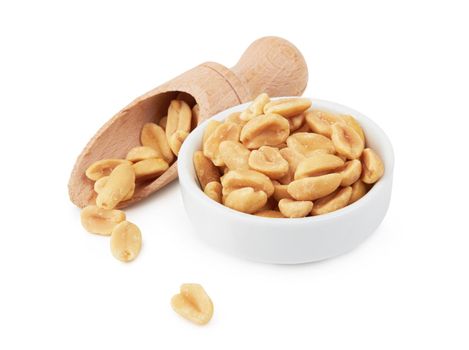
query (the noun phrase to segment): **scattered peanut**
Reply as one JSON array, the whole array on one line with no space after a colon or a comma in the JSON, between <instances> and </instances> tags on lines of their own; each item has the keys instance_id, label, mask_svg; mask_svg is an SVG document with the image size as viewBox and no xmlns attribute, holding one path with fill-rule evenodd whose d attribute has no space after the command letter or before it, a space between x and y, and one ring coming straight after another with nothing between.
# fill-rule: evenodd
<instances>
[{"instance_id":1,"label":"scattered peanut","mask_svg":"<svg viewBox=\"0 0 469 350\"><path fill-rule=\"evenodd\" d=\"M171 301L171 305L174 311L186 319L199 325L204 325L209 322L213 315L214 308L211 300L201 285L197 284L183 284L180 288L180 293L173 296Z\"/></svg>"},{"instance_id":2,"label":"scattered peanut","mask_svg":"<svg viewBox=\"0 0 469 350\"><path fill-rule=\"evenodd\" d=\"M124 262L129 262L135 259L139 253L141 248L142 241L140 229L134 224L130 222L126 221L121 221L112 231L110 245L112 254L115 258Z\"/></svg>"},{"instance_id":3,"label":"scattered peanut","mask_svg":"<svg viewBox=\"0 0 469 350\"><path fill-rule=\"evenodd\" d=\"M103 235L111 235L112 231L116 225L125 220L126 216L124 212L119 210L109 210L98 207L94 205L90 205L82 209L81 214L81 222L83 226L88 232Z\"/></svg>"}]
</instances>

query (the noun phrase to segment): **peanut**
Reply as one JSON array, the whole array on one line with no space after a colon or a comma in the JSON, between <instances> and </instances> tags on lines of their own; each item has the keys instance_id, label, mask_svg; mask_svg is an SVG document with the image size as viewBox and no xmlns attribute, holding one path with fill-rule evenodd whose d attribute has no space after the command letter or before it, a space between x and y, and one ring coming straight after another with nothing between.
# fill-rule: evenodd
<instances>
[{"instance_id":1,"label":"peanut","mask_svg":"<svg viewBox=\"0 0 469 350\"><path fill-rule=\"evenodd\" d=\"M250 155L251 151L247 149L244 145L236 141L222 141L219 146L219 154L222 161L227 166L229 170L248 170L249 166L248 162Z\"/></svg>"},{"instance_id":2,"label":"peanut","mask_svg":"<svg viewBox=\"0 0 469 350\"><path fill-rule=\"evenodd\" d=\"M292 218L299 218L307 216L313 208L313 201L297 201L290 199L285 198L280 200L278 204L280 211L285 217Z\"/></svg>"},{"instance_id":3,"label":"peanut","mask_svg":"<svg viewBox=\"0 0 469 350\"><path fill-rule=\"evenodd\" d=\"M163 156L162 155L159 151L154 148L146 146L141 146L139 147L135 147L130 150L127 154L126 159L132 162L137 162L145 159L156 158L160 158Z\"/></svg>"},{"instance_id":4,"label":"peanut","mask_svg":"<svg viewBox=\"0 0 469 350\"><path fill-rule=\"evenodd\" d=\"M344 165L344 161L338 157L334 155L329 154L320 152L315 152L311 157L307 158L298 164L294 177L295 180L301 179L307 177L317 176L329 173L338 168Z\"/></svg>"},{"instance_id":5,"label":"peanut","mask_svg":"<svg viewBox=\"0 0 469 350\"><path fill-rule=\"evenodd\" d=\"M363 141L364 143L365 141L365 135L363 130L358 122L353 116L347 115L342 115L342 119L346 122L346 124L356 131L357 133Z\"/></svg>"},{"instance_id":6,"label":"peanut","mask_svg":"<svg viewBox=\"0 0 469 350\"><path fill-rule=\"evenodd\" d=\"M247 120L243 120L240 118L241 112L235 112L231 114L225 119L225 122L229 122L240 125L242 128L247 122Z\"/></svg>"},{"instance_id":7,"label":"peanut","mask_svg":"<svg viewBox=\"0 0 469 350\"><path fill-rule=\"evenodd\" d=\"M268 198L272 195L274 191L274 187L270 179L265 175L259 172L252 170L231 170L221 178L221 182L223 186L223 195L227 195L234 190L246 187L252 187L256 191L262 191L266 193Z\"/></svg>"},{"instance_id":8,"label":"peanut","mask_svg":"<svg viewBox=\"0 0 469 350\"><path fill-rule=\"evenodd\" d=\"M290 132L288 120L277 114L268 114L255 117L248 121L241 131L240 140L247 148L251 149L258 148L262 146L275 146L284 142L287 138Z\"/></svg>"},{"instance_id":9,"label":"peanut","mask_svg":"<svg viewBox=\"0 0 469 350\"><path fill-rule=\"evenodd\" d=\"M168 111L167 122L165 131L167 140L170 147L174 154L177 155L178 149L174 147L177 146L172 139L173 134L177 131L181 131L189 133L191 129L191 125L192 113L191 109L187 103L181 100L173 100L170 104Z\"/></svg>"},{"instance_id":10,"label":"peanut","mask_svg":"<svg viewBox=\"0 0 469 350\"><path fill-rule=\"evenodd\" d=\"M269 103L270 99L268 95L264 93L263 93L259 95L258 95L247 109L242 112L241 113L239 117L240 119L246 122L252 119L253 118L263 114L263 110L265 105Z\"/></svg>"},{"instance_id":11,"label":"peanut","mask_svg":"<svg viewBox=\"0 0 469 350\"><path fill-rule=\"evenodd\" d=\"M113 209L120 202L121 202L132 189L135 184L135 173L132 165L126 164L121 164L114 169L111 173L103 188L98 194L96 201L98 207L106 209Z\"/></svg>"},{"instance_id":12,"label":"peanut","mask_svg":"<svg viewBox=\"0 0 469 350\"><path fill-rule=\"evenodd\" d=\"M352 187L352 193L348 204L351 204L357 201L361 198L366 194L368 190L370 185L365 184L363 181L359 180L358 181L354 183L351 187Z\"/></svg>"},{"instance_id":13,"label":"peanut","mask_svg":"<svg viewBox=\"0 0 469 350\"><path fill-rule=\"evenodd\" d=\"M201 188L205 189L208 183L213 182L220 182L220 174L218 169L212 162L209 158L205 157L202 151L198 151L194 153L193 160L194 166Z\"/></svg>"},{"instance_id":14,"label":"peanut","mask_svg":"<svg viewBox=\"0 0 469 350\"><path fill-rule=\"evenodd\" d=\"M296 171L298 164L306 158L304 155L290 148L286 147L287 148L283 148L279 151L283 158L288 162L289 166L289 170L287 174L283 177L279 179L279 182L283 184L288 184L294 179L294 175Z\"/></svg>"},{"instance_id":15,"label":"peanut","mask_svg":"<svg viewBox=\"0 0 469 350\"><path fill-rule=\"evenodd\" d=\"M213 132L216 128L222 124L222 122L215 120L211 120L207 122L207 126L204 131L202 143L203 148L208 138Z\"/></svg>"},{"instance_id":16,"label":"peanut","mask_svg":"<svg viewBox=\"0 0 469 350\"><path fill-rule=\"evenodd\" d=\"M205 186L204 193L209 197L220 204L222 201L222 184L216 181L211 181L213 182L210 182Z\"/></svg>"},{"instance_id":17,"label":"peanut","mask_svg":"<svg viewBox=\"0 0 469 350\"><path fill-rule=\"evenodd\" d=\"M124 262L129 262L135 259L138 255L140 251L142 242L141 233L138 227L134 224L130 222L126 221L121 221L112 231L110 245L113 256L117 259Z\"/></svg>"},{"instance_id":18,"label":"peanut","mask_svg":"<svg viewBox=\"0 0 469 350\"><path fill-rule=\"evenodd\" d=\"M332 131L331 126L336 123L345 124L345 121L339 116L335 114L326 111L318 110L311 110L306 115L306 119L307 123L312 131L316 133L320 134L329 138L331 137Z\"/></svg>"},{"instance_id":19,"label":"peanut","mask_svg":"<svg viewBox=\"0 0 469 350\"><path fill-rule=\"evenodd\" d=\"M336 173L324 175L313 177L309 177L293 181L288 186L288 191L293 198L297 200L304 201L311 201L325 196L333 192L339 187L342 177Z\"/></svg>"},{"instance_id":20,"label":"peanut","mask_svg":"<svg viewBox=\"0 0 469 350\"><path fill-rule=\"evenodd\" d=\"M359 158L363 151L364 147L364 142L356 131L352 127L336 123L331 126L332 133L331 138L334 146L337 153L346 157L349 159L355 159Z\"/></svg>"},{"instance_id":21,"label":"peanut","mask_svg":"<svg viewBox=\"0 0 469 350\"><path fill-rule=\"evenodd\" d=\"M134 170L136 179L139 180L145 180L158 177L169 168L168 164L165 160L157 158L147 159L140 161L136 163L132 166Z\"/></svg>"},{"instance_id":22,"label":"peanut","mask_svg":"<svg viewBox=\"0 0 469 350\"><path fill-rule=\"evenodd\" d=\"M285 216L280 212L276 210L262 210L260 211L255 213L254 215L262 217L271 218L285 218Z\"/></svg>"},{"instance_id":23,"label":"peanut","mask_svg":"<svg viewBox=\"0 0 469 350\"><path fill-rule=\"evenodd\" d=\"M248 163L250 167L254 170L258 171L266 175L272 179L277 179L283 177L288 171L289 167L288 163L281 155L278 149L272 147L266 146L262 146L257 150L253 150L250 154Z\"/></svg>"},{"instance_id":24,"label":"peanut","mask_svg":"<svg viewBox=\"0 0 469 350\"><path fill-rule=\"evenodd\" d=\"M230 192L227 196L224 203L227 207L246 213L250 214L260 210L267 202L267 196L265 192L261 191L256 191L251 187L245 187L243 188L237 189Z\"/></svg>"},{"instance_id":25,"label":"peanut","mask_svg":"<svg viewBox=\"0 0 469 350\"><path fill-rule=\"evenodd\" d=\"M319 134L311 133L297 133L292 135L287 138L287 144L289 148L294 150L302 154L306 157L310 157L315 151L320 150L324 150L325 152L333 154L335 150L334 146L331 140L326 137Z\"/></svg>"},{"instance_id":26,"label":"peanut","mask_svg":"<svg viewBox=\"0 0 469 350\"><path fill-rule=\"evenodd\" d=\"M264 106L264 114L274 113L279 114L286 118L293 117L306 111L311 105L311 100L304 98L289 98L285 99L280 99L272 101L268 103Z\"/></svg>"},{"instance_id":27,"label":"peanut","mask_svg":"<svg viewBox=\"0 0 469 350\"><path fill-rule=\"evenodd\" d=\"M312 210L312 215L320 215L335 211L344 207L348 204L352 193L352 188L349 186L340 189L327 196L320 199L314 202L314 206Z\"/></svg>"},{"instance_id":28,"label":"peanut","mask_svg":"<svg viewBox=\"0 0 469 350\"><path fill-rule=\"evenodd\" d=\"M305 120L305 114L303 113L298 115L287 119L289 123L290 128L290 132L293 132L299 129L303 124Z\"/></svg>"},{"instance_id":29,"label":"peanut","mask_svg":"<svg viewBox=\"0 0 469 350\"><path fill-rule=\"evenodd\" d=\"M173 310L181 316L194 323L200 325L204 325L209 322L213 315L214 308L211 300L201 285L197 284L183 284L180 288L180 293L173 296L171 303Z\"/></svg>"},{"instance_id":30,"label":"peanut","mask_svg":"<svg viewBox=\"0 0 469 350\"><path fill-rule=\"evenodd\" d=\"M360 161L356 159L348 161L344 164L344 166L339 169L335 170L342 176L342 180L341 185L343 187L349 186L356 182L360 177L362 170L362 165Z\"/></svg>"},{"instance_id":31,"label":"peanut","mask_svg":"<svg viewBox=\"0 0 469 350\"><path fill-rule=\"evenodd\" d=\"M160 126L154 123L146 123L143 127L141 133L141 145L146 146L153 148L160 153L165 161L169 164L174 160L174 156L169 145L166 137L165 130Z\"/></svg>"},{"instance_id":32,"label":"peanut","mask_svg":"<svg viewBox=\"0 0 469 350\"><path fill-rule=\"evenodd\" d=\"M107 176L118 166L122 164L131 164L131 162L127 160L121 159L104 159L95 162L88 167L85 174L90 180L96 181L105 176Z\"/></svg>"},{"instance_id":33,"label":"peanut","mask_svg":"<svg viewBox=\"0 0 469 350\"><path fill-rule=\"evenodd\" d=\"M171 135L169 143L171 149L176 156L179 154L179 151L182 145L182 144L189 134L188 132L181 130L177 130Z\"/></svg>"},{"instance_id":34,"label":"peanut","mask_svg":"<svg viewBox=\"0 0 469 350\"><path fill-rule=\"evenodd\" d=\"M280 183L276 181L272 181L272 182L274 186L274 191L273 198L278 202L282 199L293 199L291 195L289 194L288 189L288 185L285 185Z\"/></svg>"},{"instance_id":35,"label":"peanut","mask_svg":"<svg viewBox=\"0 0 469 350\"><path fill-rule=\"evenodd\" d=\"M366 148L363 152L361 159L363 166L363 170L362 181L367 184L372 184L376 182L383 176L384 172L384 165L381 159L376 152L369 148Z\"/></svg>"},{"instance_id":36,"label":"peanut","mask_svg":"<svg viewBox=\"0 0 469 350\"><path fill-rule=\"evenodd\" d=\"M94 191L98 194L101 192L107 182L109 178L109 176L105 176L96 181L94 185ZM127 194L122 200L123 201L129 200L133 197L135 189L135 183L133 183L133 185L130 190Z\"/></svg>"},{"instance_id":37,"label":"peanut","mask_svg":"<svg viewBox=\"0 0 469 350\"><path fill-rule=\"evenodd\" d=\"M234 141L238 141L240 133L240 126L236 124L230 123L223 123L218 126L208 137L204 144L203 149L204 155L212 160L213 163L218 166L223 166L224 163L220 156L219 150L219 146L221 142L229 140Z\"/></svg>"},{"instance_id":38,"label":"peanut","mask_svg":"<svg viewBox=\"0 0 469 350\"><path fill-rule=\"evenodd\" d=\"M108 210L100 208L94 205L90 205L82 209L81 214L81 222L83 226L88 232L103 235L111 235L112 231L116 225L125 220L126 216L124 212L119 210Z\"/></svg>"}]
</instances>

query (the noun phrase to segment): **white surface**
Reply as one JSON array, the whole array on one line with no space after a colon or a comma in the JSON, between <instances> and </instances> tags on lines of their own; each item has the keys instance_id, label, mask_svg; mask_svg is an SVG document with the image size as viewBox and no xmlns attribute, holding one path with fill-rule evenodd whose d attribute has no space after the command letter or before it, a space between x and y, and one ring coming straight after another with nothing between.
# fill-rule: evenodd
<instances>
[{"instance_id":1,"label":"white surface","mask_svg":"<svg viewBox=\"0 0 469 350\"><path fill-rule=\"evenodd\" d=\"M469 284L468 280L469 250L467 166L469 53L467 45L468 22L465 1L395 1L388 3L374 1L312 2L309 9L295 1L242 5L238 2L213 5L200 1L108 3L51 1L2 1L0 5L0 94L2 163L0 177L2 188L0 243L0 349L221 349L468 349ZM300 47L309 65L310 80L306 95L347 104L375 120L391 138L396 154L395 180L390 210L378 231L357 249L341 257L316 264L280 266L251 263L218 253L194 238L182 205L177 183L128 212L129 218L141 227L145 246L135 263L123 265L110 256L109 239L88 234L80 227L77 209L68 202L66 184L75 157L97 128L134 97L207 59L232 66L246 46L257 37L274 34L285 37ZM201 282L214 300L216 314L209 325L201 329L174 315L168 303L181 282Z\"/></svg>"},{"instance_id":2,"label":"white surface","mask_svg":"<svg viewBox=\"0 0 469 350\"><path fill-rule=\"evenodd\" d=\"M392 187L394 160L393 150L389 139L379 126L359 112L348 107L327 101L312 99L312 104L315 108L340 114L353 115L360 123L367 137L367 146L375 150L380 156L385 166L385 174L362 199L342 209L326 215L298 219L276 219L259 217L238 212L217 203L209 198L202 192L196 176L193 164L193 154L201 148L202 140L207 122L193 131L185 141L178 155L179 184L186 212L197 235L211 246L222 251L254 261L281 264L297 264L323 260L341 255L355 248L373 233L383 219L389 206ZM213 119L223 120L232 113L245 110L251 103L246 103L226 110L214 116Z\"/></svg>"}]
</instances>

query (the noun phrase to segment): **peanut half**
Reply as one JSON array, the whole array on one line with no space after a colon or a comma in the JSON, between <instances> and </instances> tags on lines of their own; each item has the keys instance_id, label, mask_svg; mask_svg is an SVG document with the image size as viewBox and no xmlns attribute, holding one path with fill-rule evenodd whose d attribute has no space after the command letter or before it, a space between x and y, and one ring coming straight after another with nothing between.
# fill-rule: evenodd
<instances>
[{"instance_id":1,"label":"peanut half","mask_svg":"<svg viewBox=\"0 0 469 350\"><path fill-rule=\"evenodd\" d=\"M335 170L342 176L342 179L341 186L344 187L352 185L354 183L360 178L362 170L362 165L360 161L356 159L348 161L344 164L344 166L339 169Z\"/></svg>"},{"instance_id":2,"label":"peanut half","mask_svg":"<svg viewBox=\"0 0 469 350\"><path fill-rule=\"evenodd\" d=\"M297 201L290 199L285 199L280 200L278 204L280 211L285 217L292 218L299 218L304 217L310 214L313 207L313 201Z\"/></svg>"},{"instance_id":3,"label":"peanut half","mask_svg":"<svg viewBox=\"0 0 469 350\"><path fill-rule=\"evenodd\" d=\"M255 117L248 121L248 123L242 128L240 138L241 142L249 149L258 148L262 146L275 146L280 144L286 140L290 132L288 120L277 114L268 114Z\"/></svg>"},{"instance_id":4,"label":"peanut half","mask_svg":"<svg viewBox=\"0 0 469 350\"><path fill-rule=\"evenodd\" d=\"M230 123L223 123L218 126L207 138L204 144L203 149L204 155L212 160L213 163L218 166L223 166L224 164L219 152L219 146L221 142L229 140L235 141L239 141L240 130L240 126L236 124Z\"/></svg>"},{"instance_id":5,"label":"peanut half","mask_svg":"<svg viewBox=\"0 0 469 350\"><path fill-rule=\"evenodd\" d=\"M168 109L167 122L165 131L167 140L170 147L174 154L177 155L180 147L180 143L178 149L177 147L178 143L174 144L174 139L172 139L173 134L179 131L189 133L191 129L192 112L191 109L187 103L181 100L172 100Z\"/></svg>"},{"instance_id":6,"label":"peanut half","mask_svg":"<svg viewBox=\"0 0 469 350\"><path fill-rule=\"evenodd\" d=\"M162 159L156 158L151 159L146 159L138 162L132 165L134 170L136 179L139 180L146 180L158 177L159 176L166 171L169 167L168 163Z\"/></svg>"},{"instance_id":7,"label":"peanut half","mask_svg":"<svg viewBox=\"0 0 469 350\"><path fill-rule=\"evenodd\" d=\"M132 189L135 184L135 173L133 167L128 164L121 164L112 171L102 189L98 194L96 201L98 207L106 209L114 209L126 196Z\"/></svg>"},{"instance_id":8,"label":"peanut half","mask_svg":"<svg viewBox=\"0 0 469 350\"><path fill-rule=\"evenodd\" d=\"M311 201L325 196L331 193L336 190L339 186L342 179L341 175L335 173L325 175L313 177L309 177L293 181L288 186L288 191L293 198L297 200L304 201Z\"/></svg>"},{"instance_id":9,"label":"peanut half","mask_svg":"<svg viewBox=\"0 0 469 350\"><path fill-rule=\"evenodd\" d=\"M287 161L282 157L278 149L268 146L261 146L258 150L254 150L250 153L249 160L249 165L252 169L260 172L266 175L272 179L278 179L286 175L289 169L289 165Z\"/></svg>"},{"instance_id":10,"label":"peanut half","mask_svg":"<svg viewBox=\"0 0 469 350\"><path fill-rule=\"evenodd\" d=\"M174 295L171 301L171 305L174 311L184 318L199 325L204 325L208 323L213 316L214 308L211 300L201 285L192 283L190 284L185 284L181 285L179 294Z\"/></svg>"},{"instance_id":11,"label":"peanut half","mask_svg":"<svg viewBox=\"0 0 469 350\"><path fill-rule=\"evenodd\" d=\"M151 147L145 146L141 146L139 147L135 147L131 149L128 153L126 157L126 159L132 162L137 162L145 159L156 158L162 158L162 154L156 149Z\"/></svg>"},{"instance_id":12,"label":"peanut half","mask_svg":"<svg viewBox=\"0 0 469 350\"><path fill-rule=\"evenodd\" d=\"M223 162L228 168L230 170L248 170L249 166L248 162L251 152L242 144L236 141L222 141L219 146L219 154Z\"/></svg>"},{"instance_id":13,"label":"peanut half","mask_svg":"<svg viewBox=\"0 0 469 350\"><path fill-rule=\"evenodd\" d=\"M119 210L109 210L100 208L94 205L89 205L81 210L81 222L83 226L88 232L103 235L111 235L112 232L116 225L125 220L126 216L124 212Z\"/></svg>"},{"instance_id":14,"label":"peanut half","mask_svg":"<svg viewBox=\"0 0 469 350\"><path fill-rule=\"evenodd\" d=\"M252 119L253 118L263 114L264 106L271 101L270 100L269 96L265 93L261 93L263 94L258 95L254 100L249 106L247 109L240 113L239 119L246 122Z\"/></svg>"},{"instance_id":15,"label":"peanut half","mask_svg":"<svg viewBox=\"0 0 469 350\"><path fill-rule=\"evenodd\" d=\"M340 167L344 165L344 161L337 156L320 152L316 152L311 157L307 158L298 164L296 171L294 176L295 180L313 176L321 175L329 173Z\"/></svg>"},{"instance_id":16,"label":"peanut half","mask_svg":"<svg viewBox=\"0 0 469 350\"><path fill-rule=\"evenodd\" d=\"M376 152L369 148L368 148L363 151L362 157L363 171L362 181L368 184L372 184L376 182L383 176L384 172L384 165L381 159Z\"/></svg>"},{"instance_id":17,"label":"peanut half","mask_svg":"<svg viewBox=\"0 0 469 350\"><path fill-rule=\"evenodd\" d=\"M319 199L314 202L314 206L312 210L312 215L320 215L332 212L342 208L346 206L349 202L352 192L352 188L349 186L340 189L329 195Z\"/></svg>"},{"instance_id":18,"label":"peanut half","mask_svg":"<svg viewBox=\"0 0 469 350\"><path fill-rule=\"evenodd\" d=\"M287 144L289 148L297 152L302 154L306 157L310 157L314 152L318 150L322 150L328 153L333 154L335 151L334 145L330 139L322 135L313 133L296 133L287 138Z\"/></svg>"},{"instance_id":19,"label":"peanut half","mask_svg":"<svg viewBox=\"0 0 469 350\"><path fill-rule=\"evenodd\" d=\"M100 193L105 186L109 178L109 176L105 176L96 181L94 185L94 191L98 194ZM135 189L135 182L127 194L122 200L123 201L129 200L133 197Z\"/></svg>"},{"instance_id":20,"label":"peanut half","mask_svg":"<svg viewBox=\"0 0 469 350\"><path fill-rule=\"evenodd\" d=\"M142 242L141 233L139 228L134 224L130 222L126 221L121 221L112 231L110 245L113 256L117 259L124 262L129 262L135 259L138 255L140 251Z\"/></svg>"},{"instance_id":21,"label":"peanut half","mask_svg":"<svg viewBox=\"0 0 469 350\"><path fill-rule=\"evenodd\" d=\"M265 192L261 191L256 191L250 187L246 187L237 189L230 192L226 197L224 204L228 207L236 210L242 212L250 214L259 211L267 202L267 196Z\"/></svg>"},{"instance_id":22,"label":"peanut half","mask_svg":"<svg viewBox=\"0 0 469 350\"><path fill-rule=\"evenodd\" d=\"M205 186L204 193L213 200L219 203L223 202L222 201L222 184L216 181L211 181L213 182L210 182Z\"/></svg>"},{"instance_id":23,"label":"peanut half","mask_svg":"<svg viewBox=\"0 0 469 350\"><path fill-rule=\"evenodd\" d=\"M368 190L370 185L365 184L363 181L359 180L358 181L354 183L351 187L352 187L352 191L350 199L348 204L351 204L357 201L361 198L366 194Z\"/></svg>"},{"instance_id":24,"label":"peanut half","mask_svg":"<svg viewBox=\"0 0 469 350\"><path fill-rule=\"evenodd\" d=\"M221 182L223 186L223 195L227 195L234 190L246 187L252 187L256 191L262 191L266 193L268 198L272 195L274 191L274 187L270 179L265 175L259 172L252 170L234 170L230 171L221 178Z\"/></svg>"},{"instance_id":25,"label":"peanut half","mask_svg":"<svg viewBox=\"0 0 469 350\"><path fill-rule=\"evenodd\" d=\"M308 109L311 105L311 100L304 98L288 98L286 99L280 99L272 101L268 103L264 107L264 114L274 113L279 114L287 118L296 116L302 113Z\"/></svg>"},{"instance_id":26,"label":"peanut half","mask_svg":"<svg viewBox=\"0 0 469 350\"><path fill-rule=\"evenodd\" d=\"M205 189L208 183L213 182L220 182L220 173L217 167L213 164L211 160L204 155L202 151L198 151L194 153L193 160L195 171L200 184L201 188Z\"/></svg>"},{"instance_id":27,"label":"peanut half","mask_svg":"<svg viewBox=\"0 0 469 350\"><path fill-rule=\"evenodd\" d=\"M88 167L85 174L91 181L96 181L105 176L108 176L117 166L122 164L126 164L130 165L131 163L130 161L122 159L104 159L95 162Z\"/></svg>"},{"instance_id":28,"label":"peanut half","mask_svg":"<svg viewBox=\"0 0 469 350\"><path fill-rule=\"evenodd\" d=\"M166 137L165 130L157 124L151 123L146 123L143 127L141 133L141 145L146 146L153 148L161 154L163 158L167 163L171 163L174 159L174 156L171 150Z\"/></svg>"},{"instance_id":29,"label":"peanut half","mask_svg":"<svg viewBox=\"0 0 469 350\"><path fill-rule=\"evenodd\" d=\"M355 159L359 158L363 151L364 147L364 142L360 136L353 128L349 126L336 123L331 126L332 133L331 135L331 139L337 153L346 157L349 159Z\"/></svg>"},{"instance_id":30,"label":"peanut half","mask_svg":"<svg viewBox=\"0 0 469 350\"><path fill-rule=\"evenodd\" d=\"M332 129L331 126L336 123L345 124L345 121L339 116L335 114L326 111L320 110L314 110L307 112L306 117L307 124L309 125L310 129L314 132L330 138L332 133Z\"/></svg>"}]
</instances>

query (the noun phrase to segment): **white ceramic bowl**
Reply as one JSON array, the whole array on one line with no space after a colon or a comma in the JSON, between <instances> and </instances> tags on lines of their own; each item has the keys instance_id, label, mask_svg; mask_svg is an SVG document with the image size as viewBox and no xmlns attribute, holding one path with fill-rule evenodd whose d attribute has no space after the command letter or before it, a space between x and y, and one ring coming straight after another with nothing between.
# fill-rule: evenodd
<instances>
[{"instance_id":1,"label":"white ceramic bowl","mask_svg":"<svg viewBox=\"0 0 469 350\"><path fill-rule=\"evenodd\" d=\"M337 256L353 249L374 232L383 220L389 205L392 187L394 159L392 146L386 134L372 121L358 112L336 103L312 99L312 107L344 114L353 115L360 123L366 135L367 145L376 151L382 158L385 166L385 174L362 199L344 208L325 215L296 219L264 218L235 211L212 200L203 193L198 184L192 160L194 152L201 149L201 141L207 122L203 123L194 130L185 141L179 153L178 161L179 183L186 211L199 237L210 245L229 253L255 261L283 264L293 264L317 261ZM216 115L211 119L222 120L230 114L245 109L249 103L228 109Z\"/></svg>"}]
</instances>

